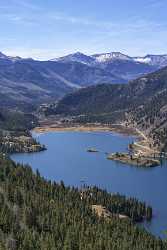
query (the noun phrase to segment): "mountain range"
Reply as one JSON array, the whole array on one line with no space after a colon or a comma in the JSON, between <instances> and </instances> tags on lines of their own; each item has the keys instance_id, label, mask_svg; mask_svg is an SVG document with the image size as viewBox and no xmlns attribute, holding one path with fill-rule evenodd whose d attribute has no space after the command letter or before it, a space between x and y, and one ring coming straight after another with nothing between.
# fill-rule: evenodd
<instances>
[{"instance_id":1,"label":"mountain range","mask_svg":"<svg viewBox=\"0 0 167 250\"><path fill-rule=\"evenodd\" d=\"M0 52L0 103L1 107L17 108L17 107L25 109L32 109L38 105L44 103L50 103L60 99L65 95L81 88L99 84L111 84L126 83L130 80L137 78L167 65L167 55L149 55L145 57L131 57L118 52L115 52L103 54L98 54L90 56L80 53L79 52L62 57L45 61L40 61L29 58L25 59L18 57L14 57L8 56Z\"/></svg>"},{"instance_id":2,"label":"mountain range","mask_svg":"<svg viewBox=\"0 0 167 250\"><path fill-rule=\"evenodd\" d=\"M131 57L127 55L123 54L119 52L104 53L100 54L96 54L89 56L79 52L72 54L62 57L50 60L52 61L63 62L76 62L96 67L101 68L112 73L116 76L120 77L126 81L132 80L141 76L141 75L149 73L161 68L167 66L167 55L147 55L143 57Z\"/></svg>"},{"instance_id":3,"label":"mountain range","mask_svg":"<svg viewBox=\"0 0 167 250\"><path fill-rule=\"evenodd\" d=\"M51 59L51 61L59 61L66 62L73 61L83 63L89 65L97 65L103 63L110 63L118 60L123 61L128 61L140 63L144 63L144 64L161 68L167 66L167 54L161 55L147 55L143 57L133 57L123 54L119 52L103 53L102 54L86 55L82 53L78 52L75 52L77 53L67 55L67 56Z\"/></svg>"}]
</instances>

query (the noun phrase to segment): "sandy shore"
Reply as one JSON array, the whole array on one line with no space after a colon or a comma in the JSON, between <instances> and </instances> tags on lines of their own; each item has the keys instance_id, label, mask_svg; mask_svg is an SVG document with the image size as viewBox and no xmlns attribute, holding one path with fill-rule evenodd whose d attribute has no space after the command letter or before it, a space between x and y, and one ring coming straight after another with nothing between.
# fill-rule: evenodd
<instances>
[{"instance_id":1,"label":"sandy shore","mask_svg":"<svg viewBox=\"0 0 167 250\"><path fill-rule=\"evenodd\" d=\"M159 153L153 148L148 147L150 143L150 139L146 137L142 131L129 127L127 127L122 124L113 124L109 126L93 124L82 125L78 124L74 126L75 125L59 124L43 124L39 127L37 127L33 129L34 132L39 133L53 132L70 131L89 132L109 132L116 133L128 136L136 136L136 141L135 141L133 146L136 152L140 155L148 156L153 154L154 152Z\"/></svg>"},{"instance_id":2,"label":"sandy shore","mask_svg":"<svg viewBox=\"0 0 167 250\"><path fill-rule=\"evenodd\" d=\"M105 126L90 125L88 126L79 125L73 126L57 126L59 125L43 126L34 128L33 131L37 133L53 132L66 131L72 131L89 132L111 132L118 133L126 135L135 135L135 136L139 135L134 129L125 127L125 126L118 124L117 125Z\"/></svg>"}]
</instances>

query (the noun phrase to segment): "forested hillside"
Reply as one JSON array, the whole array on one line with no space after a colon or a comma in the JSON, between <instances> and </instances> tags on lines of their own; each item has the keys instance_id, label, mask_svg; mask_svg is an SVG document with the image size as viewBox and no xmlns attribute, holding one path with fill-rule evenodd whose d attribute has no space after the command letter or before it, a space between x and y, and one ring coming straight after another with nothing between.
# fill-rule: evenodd
<instances>
[{"instance_id":1,"label":"forested hillside","mask_svg":"<svg viewBox=\"0 0 167 250\"><path fill-rule=\"evenodd\" d=\"M37 119L33 114L29 113L25 113L18 111L14 111L6 109L2 109L1 107L0 112L0 130L3 131L3 130L12 132L12 131L16 133L16 132L21 131L31 130L32 128L38 124L38 120Z\"/></svg>"},{"instance_id":2,"label":"forested hillside","mask_svg":"<svg viewBox=\"0 0 167 250\"><path fill-rule=\"evenodd\" d=\"M145 58L133 58L117 52L88 56L78 52L64 57L58 58L48 61L40 61L29 58L25 59L18 57L11 57L0 53L0 107L17 108L28 111L33 110L39 105L45 103L50 103L60 99L66 94L70 93L80 88L100 84L126 83L130 80L144 75L148 73L153 72L167 64L166 55L158 56L148 56ZM145 64L145 60L150 62Z\"/></svg>"},{"instance_id":3,"label":"forested hillside","mask_svg":"<svg viewBox=\"0 0 167 250\"><path fill-rule=\"evenodd\" d=\"M167 132L166 128L167 122L167 68L163 68L163 69L133 81L126 85L103 85L90 87L65 96L54 108L46 110L46 114L59 114L79 116L77 120L81 122L125 122L125 121L132 125L141 129L154 139L155 143L158 147L166 147L166 138Z\"/></svg>"},{"instance_id":4,"label":"forested hillside","mask_svg":"<svg viewBox=\"0 0 167 250\"><path fill-rule=\"evenodd\" d=\"M87 189L82 196L80 190L74 188L64 187L63 181L59 184L48 181L41 177L38 171L35 176L29 166L24 167L9 160L0 155L0 249L5 250L9 249L16 250L44 250L48 249L69 250L95 250L99 249L108 250L122 249L127 250L131 249L136 250L163 250L167 249L166 243L152 236L144 230L140 229L134 225L130 219L120 219L116 216L107 219L102 217L98 217L92 210L92 205L100 204L108 209L115 214L123 213L127 215L134 220L138 220L138 216L146 216L149 220L151 213L150 208L134 199L128 199L119 195L111 195L95 187Z\"/></svg>"},{"instance_id":5,"label":"forested hillside","mask_svg":"<svg viewBox=\"0 0 167 250\"><path fill-rule=\"evenodd\" d=\"M119 78L121 77L123 81L127 82L130 80L135 79L145 74L156 71L158 69L166 66L167 64L167 60L165 55L148 55L145 57L131 57L127 55L117 52L104 53L91 55L89 56L79 52L78 52L71 54L58 58L51 60L54 61L66 63L73 62L77 62L101 69L111 73ZM112 82L116 83L116 80Z\"/></svg>"},{"instance_id":6,"label":"forested hillside","mask_svg":"<svg viewBox=\"0 0 167 250\"><path fill-rule=\"evenodd\" d=\"M11 58L5 55L0 55L0 103L1 107L16 108L16 107L23 110L32 110L36 108L39 104L52 102L62 97L66 94L78 89L79 88L95 84L104 83L112 83L125 82L125 80L112 74L112 73L103 69L93 66L86 65L78 62L65 62L43 61L39 61L31 59Z\"/></svg>"},{"instance_id":7,"label":"forested hillside","mask_svg":"<svg viewBox=\"0 0 167 250\"><path fill-rule=\"evenodd\" d=\"M30 132L30 130L36 126L37 126L38 122L37 118L32 114L20 112L21 111L13 111L6 109L0 109L0 152L7 153L29 152L38 152L46 149L44 145L42 145L33 138Z\"/></svg>"}]
</instances>

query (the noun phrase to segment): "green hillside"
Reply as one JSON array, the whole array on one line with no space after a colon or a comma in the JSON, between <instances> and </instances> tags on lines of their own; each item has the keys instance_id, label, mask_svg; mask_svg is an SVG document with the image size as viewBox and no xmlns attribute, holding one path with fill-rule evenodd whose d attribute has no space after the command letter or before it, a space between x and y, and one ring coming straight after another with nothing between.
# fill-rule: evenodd
<instances>
[{"instance_id":1,"label":"green hillside","mask_svg":"<svg viewBox=\"0 0 167 250\"><path fill-rule=\"evenodd\" d=\"M133 81L126 85L104 85L94 86L80 90L74 93L67 95L53 108L46 110L46 114L57 114L78 116L76 120L80 122L95 122L112 123L125 121L143 131L149 136L153 138L157 146L166 150L167 139L166 141L167 133L167 86L167 68L163 68L163 69Z\"/></svg>"},{"instance_id":2,"label":"green hillside","mask_svg":"<svg viewBox=\"0 0 167 250\"><path fill-rule=\"evenodd\" d=\"M145 231L136 227L132 221L128 219L120 219L114 216L108 219L100 218L92 211L91 206L95 204L100 204L116 214L121 213L129 215L134 220L141 216L146 216L150 217L149 209L143 204L134 199L127 199L123 196L117 195L112 196L101 190L95 187L86 190L81 201L81 192L74 188L64 187L63 181L59 184L48 181L41 177L39 173L33 174L31 168L27 166L22 166L0 156L0 249L35 250L57 249L62 250L94 250L101 249L106 250L110 249L127 250L131 249L136 250L165 250L167 247L160 239L157 239Z\"/></svg>"}]
</instances>

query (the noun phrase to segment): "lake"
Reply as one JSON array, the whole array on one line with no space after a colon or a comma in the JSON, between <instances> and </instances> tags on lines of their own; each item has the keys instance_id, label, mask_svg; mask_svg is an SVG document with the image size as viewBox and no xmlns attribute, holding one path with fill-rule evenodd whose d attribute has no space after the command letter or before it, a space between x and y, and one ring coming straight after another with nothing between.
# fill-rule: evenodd
<instances>
[{"instance_id":1,"label":"lake","mask_svg":"<svg viewBox=\"0 0 167 250\"><path fill-rule=\"evenodd\" d=\"M83 180L88 185L97 185L98 187L106 189L110 192L118 192L125 195L135 197L145 202L153 207L154 216L151 223L144 223L145 226L149 231L158 236L164 237L164 232L167 228L167 162L163 162L162 166L148 169L134 167L124 164L112 161L106 159L106 152L126 151L128 144L136 139L133 137L120 135L109 132L50 132L42 134L33 133L33 136L37 138L41 143L47 145L47 151L36 153L26 154L14 154L10 157L17 162L30 164L34 171L39 168L41 175L51 180L59 181L63 180L66 185L80 186ZM97 149L100 153L88 153L87 149L92 147Z\"/></svg>"}]
</instances>

